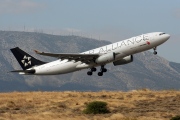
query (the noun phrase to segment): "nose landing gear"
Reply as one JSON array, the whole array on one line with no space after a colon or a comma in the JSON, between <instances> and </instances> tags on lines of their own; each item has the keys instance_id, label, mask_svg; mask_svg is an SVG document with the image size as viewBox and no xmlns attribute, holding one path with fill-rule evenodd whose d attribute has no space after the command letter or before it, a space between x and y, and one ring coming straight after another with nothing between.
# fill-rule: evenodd
<instances>
[{"instance_id":1,"label":"nose landing gear","mask_svg":"<svg viewBox=\"0 0 180 120\"><path fill-rule=\"evenodd\" d=\"M156 47L154 47L153 50L154 50L153 54L156 55L157 53L156 49L158 48Z\"/></svg>"}]
</instances>

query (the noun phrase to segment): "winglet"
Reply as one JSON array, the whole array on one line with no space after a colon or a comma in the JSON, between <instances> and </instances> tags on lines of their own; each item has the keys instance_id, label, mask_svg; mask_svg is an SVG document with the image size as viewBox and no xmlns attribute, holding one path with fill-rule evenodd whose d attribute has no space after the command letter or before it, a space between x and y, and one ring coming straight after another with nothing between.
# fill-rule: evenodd
<instances>
[{"instance_id":1,"label":"winglet","mask_svg":"<svg viewBox=\"0 0 180 120\"><path fill-rule=\"evenodd\" d=\"M33 51L37 54L40 54L41 52L37 50L35 50Z\"/></svg>"}]
</instances>

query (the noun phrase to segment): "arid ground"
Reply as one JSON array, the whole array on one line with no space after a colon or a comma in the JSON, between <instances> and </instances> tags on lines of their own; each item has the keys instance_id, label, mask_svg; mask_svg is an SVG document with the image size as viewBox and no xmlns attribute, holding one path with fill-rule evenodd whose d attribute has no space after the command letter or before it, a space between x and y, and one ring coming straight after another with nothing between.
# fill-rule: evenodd
<instances>
[{"instance_id":1,"label":"arid ground","mask_svg":"<svg viewBox=\"0 0 180 120\"><path fill-rule=\"evenodd\" d=\"M71 91L61 92L18 92L4 93L0 93L0 120L12 119L13 120L168 120L174 116L180 115L180 91L171 90L165 91L152 91L144 89L145 90L136 90L127 92L113 91L88 92L75 92ZM100 114L96 115L90 114L87 115L82 112L85 108L88 103L94 101L102 101L107 102L109 111L112 113L104 114Z\"/></svg>"}]
</instances>

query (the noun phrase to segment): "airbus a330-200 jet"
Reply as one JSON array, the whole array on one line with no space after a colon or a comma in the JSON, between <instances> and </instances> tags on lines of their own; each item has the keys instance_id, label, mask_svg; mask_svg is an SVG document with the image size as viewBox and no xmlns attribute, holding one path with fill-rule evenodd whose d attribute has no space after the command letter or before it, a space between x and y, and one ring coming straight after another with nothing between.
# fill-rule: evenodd
<instances>
[{"instance_id":1,"label":"airbus a330-200 jet","mask_svg":"<svg viewBox=\"0 0 180 120\"><path fill-rule=\"evenodd\" d=\"M40 55L48 56L58 58L57 60L50 62L44 62L37 59L33 57L19 48L20 47L12 48L11 51L19 63L23 70L15 70L10 72L18 72L19 74L30 75L50 75L63 74L81 70L84 69L89 69L89 70L86 75L91 75L94 73L93 72L97 71L96 67L100 66L100 71L98 72L98 76L102 76L107 70L105 67L105 65L112 62L115 66L121 65L129 63L133 61L133 54L139 53L147 50L152 49L154 50L153 54L157 54L156 48L170 38L170 35L163 32L154 32L150 33L144 34L134 37L121 41L104 46L97 48L81 53L54 53L42 52L35 50L35 54L36 53Z\"/></svg>"}]
</instances>

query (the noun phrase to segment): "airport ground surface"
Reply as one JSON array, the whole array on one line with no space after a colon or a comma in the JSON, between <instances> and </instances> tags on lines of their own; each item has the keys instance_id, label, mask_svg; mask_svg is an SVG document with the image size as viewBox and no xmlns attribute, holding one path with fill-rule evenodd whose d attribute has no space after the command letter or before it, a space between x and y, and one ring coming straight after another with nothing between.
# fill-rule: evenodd
<instances>
[{"instance_id":1,"label":"airport ground surface","mask_svg":"<svg viewBox=\"0 0 180 120\"><path fill-rule=\"evenodd\" d=\"M180 91L171 90L165 91L152 91L145 89L143 90L136 90L127 92L113 91L88 92L72 92L68 91L62 92L40 92L42 91L34 92L18 92L4 93L0 93L0 120L5 120L9 119L16 120L59 120L115 120L168 120L174 116L180 115ZM86 115L81 112L85 109L87 103L94 101L102 101L107 102L109 111L112 113L94 115L90 114Z\"/></svg>"}]
</instances>

